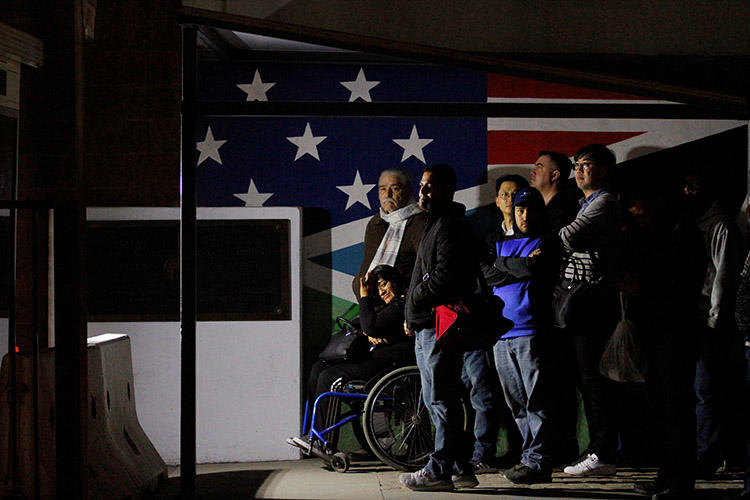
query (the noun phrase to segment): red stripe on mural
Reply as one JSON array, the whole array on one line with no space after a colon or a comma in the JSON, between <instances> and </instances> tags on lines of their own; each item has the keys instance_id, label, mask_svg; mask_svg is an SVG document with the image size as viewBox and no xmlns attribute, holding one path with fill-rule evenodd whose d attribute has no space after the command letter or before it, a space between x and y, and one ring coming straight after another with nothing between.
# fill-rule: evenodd
<instances>
[{"instance_id":1,"label":"red stripe on mural","mask_svg":"<svg viewBox=\"0 0 750 500\"><path fill-rule=\"evenodd\" d=\"M597 143L609 145L640 135L646 132L595 132L546 131L490 130L488 134L488 164L531 164L535 161L540 150L546 150L557 151L572 156L576 150L588 144Z\"/></svg>"},{"instance_id":2,"label":"red stripe on mural","mask_svg":"<svg viewBox=\"0 0 750 500\"><path fill-rule=\"evenodd\" d=\"M636 96L567 85L494 74L488 74L487 93L488 97L509 98L567 99L595 99L618 100L641 100L646 101L651 100L640 96Z\"/></svg>"}]
</instances>

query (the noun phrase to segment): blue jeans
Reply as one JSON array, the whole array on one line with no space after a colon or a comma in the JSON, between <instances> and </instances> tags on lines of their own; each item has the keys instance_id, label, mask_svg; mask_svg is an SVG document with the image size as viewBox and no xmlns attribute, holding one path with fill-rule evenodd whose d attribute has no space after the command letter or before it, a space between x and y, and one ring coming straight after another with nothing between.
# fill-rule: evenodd
<instances>
[{"instance_id":1,"label":"blue jeans","mask_svg":"<svg viewBox=\"0 0 750 500\"><path fill-rule=\"evenodd\" d=\"M483 461L492 463L495 459L499 427L499 405L504 404L500 399L502 389L497 378L491 353L487 349L464 352L463 361L462 380L469 393L471 404L474 411L474 449L471 463L476 464Z\"/></svg>"},{"instance_id":2,"label":"blue jeans","mask_svg":"<svg viewBox=\"0 0 750 500\"><path fill-rule=\"evenodd\" d=\"M498 340L494 347L495 361L506 401L515 419L523 440L521 463L533 469L546 471L550 469L548 446L551 432L550 417L551 410L554 406L554 393L549 389L554 366L549 363L550 355L550 345L543 335L537 334L530 336Z\"/></svg>"},{"instance_id":3,"label":"blue jeans","mask_svg":"<svg viewBox=\"0 0 750 500\"><path fill-rule=\"evenodd\" d=\"M422 385L422 396L435 429L435 441L434 450L425 468L430 475L436 478L450 478L452 473L459 474L467 473L473 471L468 461L471 454L471 441L463 429L463 414L460 399L460 384L463 361L463 352L443 349L435 343L435 329L424 329L416 333L415 342L415 352Z\"/></svg>"},{"instance_id":4,"label":"blue jeans","mask_svg":"<svg viewBox=\"0 0 750 500\"><path fill-rule=\"evenodd\" d=\"M720 464L722 455L731 453L732 446L737 440L742 425L738 421L740 414L736 402L742 400L742 392L736 389L742 382L744 368L740 353L742 349L737 333L730 329L704 329L699 332L699 352L696 368L695 377L697 432L697 455L700 460L713 465Z\"/></svg>"}]
</instances>

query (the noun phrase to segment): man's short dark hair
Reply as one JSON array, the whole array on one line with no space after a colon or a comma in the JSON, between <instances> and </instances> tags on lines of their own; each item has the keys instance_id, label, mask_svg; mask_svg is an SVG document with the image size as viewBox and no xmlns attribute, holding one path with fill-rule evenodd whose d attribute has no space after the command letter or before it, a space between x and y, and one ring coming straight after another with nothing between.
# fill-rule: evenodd
<instances>
[{"instance_id":1,"label":"man's short dark hair","mask_svg":"<svg viewBox=\"0 0 750 500\"><path fill-rule=\"evenodd\" d=\"M457 177L453 168L447 164L433 164L425 167L424 172L430 172L433 176L437 177L440 181L445 183L446 187L455 192L457 185Z\"/></svg>"},{"instance_id":2,"label":"man's short dark hair","mask_svg":"<svg viewBox=\"0 0 750 500\"><path fill-rule=\"evenodd\" d=\"M556 169L560 172L560 179L562 183L569 178L573 166L568 156L562 153L553 151L543 150L539 152L538 157L545 156L543 155L549 156Z\"/></svg>"},{"instance_id":3,"label":"man's short dark hair","mask_svg":"<svg viewBox=\"0 0 750 500\"><path fill-rule=\"evenodd\" d=\"M515 174L510 174L499 177L496 181L495 186L495 194L496 196L503 182L513 182L517 184L519 190L529 186L528 181L523 177L519 175Z\"/></svg>"},{"instance_id":4,"label":"man's short dark hair","mask_svg":"<svg viewBox=\"0 0 750 500\"><path fill-rule=\"evenodd\" d=\"M603 144L590 144L579 149L574 155L574 161L578 161L581 157L587 157L589 160L597 165L606 167L610 172L616 164L616 158L613 152Z\"/></svg>"}]
</instances>

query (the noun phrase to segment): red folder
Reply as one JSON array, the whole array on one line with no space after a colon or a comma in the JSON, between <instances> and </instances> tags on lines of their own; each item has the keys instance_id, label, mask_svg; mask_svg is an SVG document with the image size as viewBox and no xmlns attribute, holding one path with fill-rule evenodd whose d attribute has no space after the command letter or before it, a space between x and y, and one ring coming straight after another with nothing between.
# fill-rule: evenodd
<instances>
[{"instance_id":1,"label":"red folder","mask_svg":"<svg viewBox=\"0 0 750 500\"><path fill-rule=\"evenodd\" d=\"M440 305L435 308L436 341L441 341L441 339L453 331L457 329L456 321L457 322L459 314L467 314L468 310L462 302L457 305Z\"/></svg>"}]
</instances>

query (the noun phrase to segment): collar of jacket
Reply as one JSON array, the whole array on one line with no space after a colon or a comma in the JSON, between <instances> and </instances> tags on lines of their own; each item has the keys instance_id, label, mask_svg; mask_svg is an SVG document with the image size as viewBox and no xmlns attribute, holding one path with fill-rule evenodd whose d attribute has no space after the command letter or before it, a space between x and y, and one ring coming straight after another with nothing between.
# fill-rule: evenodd
<instances>
[{"instance_id":1,"label":"collar of jacket","mask_svg":"<svg viewBox=\"0 0 750 500\"><path fill-rule=\"evenodd\" d=\"M464 215L466 211L466 207L462 204L452 201L448 202L433 202L429 210L430 217L434 218L448 215L451 216L460 216Z\"/></svg>"}]
</instances>

